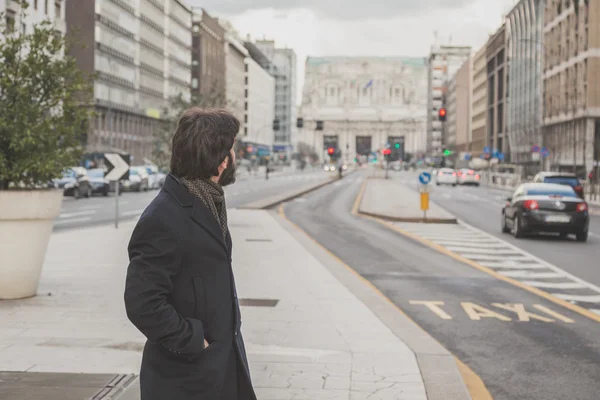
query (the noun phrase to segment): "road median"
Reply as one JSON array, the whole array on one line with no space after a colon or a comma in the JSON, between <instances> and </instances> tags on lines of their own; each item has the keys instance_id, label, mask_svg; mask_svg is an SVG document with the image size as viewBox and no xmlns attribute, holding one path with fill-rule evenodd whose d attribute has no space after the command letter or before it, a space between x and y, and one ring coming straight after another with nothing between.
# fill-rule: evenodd
<instances>
[{"instance_id":1,"label":"road median","mask_svg":"<svg viewBox=\"0 0 600 400\"><path fill-rule=\"evenodd\" d=\"M420 206L420 194L406 185L393 179L383 179L373 178L366 181L366 185L360 195L357 212L362 215L394 221L403 222L425 223L448 224L457 224L457 218L434 203L429 202L429 209L425 215Z\"/></svg>"}]
</instances>

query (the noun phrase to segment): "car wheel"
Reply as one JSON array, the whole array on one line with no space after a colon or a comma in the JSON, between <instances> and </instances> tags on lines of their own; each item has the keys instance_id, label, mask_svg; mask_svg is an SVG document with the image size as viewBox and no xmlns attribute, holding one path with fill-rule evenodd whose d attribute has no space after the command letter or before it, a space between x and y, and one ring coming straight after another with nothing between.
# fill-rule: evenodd
<instances>
[{"instance_id":1,"label":"car wheel","mask_svg":"<svg viewBox=\"0 0 600 400\"><path fill-rule=\"evenodd\" d=\"M523 236L523 234L521 226L520 219L518 215L516 215L513 221L512 232L515 238L522 238Z\"/></svg>"},{"instance_id":2,"label":"car wheel","mask_svg":"<svg viewBox=\"0 0 600 400\"><path fill-rule=\"evenodd\" d=\"M585 232L577 233L576 236L577 241L582 242L587 242L588 236L588 231L583 231Z\"/></svg>"},{"instance_id":3,"label":"car wheel","mask_svg":"<svg viewBox=\"0 0 600 400\"><path fill-rule=\"evenodd\" d=\"M79 199L81 196L79 190L79 188L75 188L73 192L73 195L75 199Z\"/></svg>"},{"instance_id":4,"label":"car wheel","mask_svg":"<svg viewBox=\"0 0 600 400\"><path fill-rule=\"evenodd\" d=\"M510 231L506 224L506 216L503 212L502 214L502 220L501 224L502 228L502 233L509 233Z\"/></svg>"}]
</instances>

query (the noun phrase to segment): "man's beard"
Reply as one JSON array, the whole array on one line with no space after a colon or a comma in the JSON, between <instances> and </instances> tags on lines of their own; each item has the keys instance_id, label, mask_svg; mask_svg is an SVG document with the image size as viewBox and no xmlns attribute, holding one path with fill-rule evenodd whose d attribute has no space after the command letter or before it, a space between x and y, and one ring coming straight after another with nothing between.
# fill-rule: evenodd
<instances>
[{"instance_id":1,"label":"man's beard","mask_svg":"<svg viewBox=\"0 0 600 400\"><path fill-rule=\"evenodd\" d=\"M219 179L219 184L224 187L232 184L235 183L236 177L236 166L232 159L231 155L228 155L228 165L223 171L220 178Z\"/></svg>"}]
</instances>

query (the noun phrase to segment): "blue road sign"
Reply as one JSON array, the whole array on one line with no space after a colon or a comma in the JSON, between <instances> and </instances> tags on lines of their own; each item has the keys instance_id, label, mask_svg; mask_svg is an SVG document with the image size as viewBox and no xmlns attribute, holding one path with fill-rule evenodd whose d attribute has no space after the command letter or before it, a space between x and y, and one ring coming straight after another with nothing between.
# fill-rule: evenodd
<instances>
[{"instance_id":1,"label":"blue road sign","mask_svg":"<svg viewBox=\"0 0 600 400\"><path fill-rule=\"evenodd\" d=\"M502 161L503 161L505 157L504 154L505 153L498 153L498 157L497 158Z\"/></svg>"},{"instance_id":2,"label":"blue road sign","mask_svg":"<svg viewBox=\"0 0 600 400\"><path fill-rule=\"evenodd\" d=\"M547 148L543 147L541 150L541 153L543 157L547 157L549 154L549 150Z\"/></svg>"},{"instance_id":3,"label":"blue road sign","mask_svg":"<svg viewBox=\"0 0 600 400\"><path fill-rule=\"evenodd\" d=\"M485 146L484 149L484 151L483 152L487 154L491 153L490 152L490 148L489 146Z\"/></svg>"},{"instance_id":4,"label":"blue road sign","mask_svg":"<svg viewBox=\"0 0 600 400\"><path fill-rule=\"evenodd\" d=\"M431 174L427 172L422 172L419 176L419 180L421 184L427 185L428 184L431 182Z\"/></svg>"},{"instance_id":5,"label":"blue road sign","mask_svg":"<svg viewBox=\"0 0 600 400\"><path fill-rule=\"evenodd\" d=\"M471 153L467 153L464 155L464 159L467 161L470 161L472 157Z\"/></svg>"},{"instance_id":6,"label":"blue road sign","mask_svg":"<svg viewBox=\"0 0 600 400\"><path fill-rule=\"evenodd\" d=\"M535 153L539 153L540 151L540 146L537 145L533 145L531 149L531 152Z\"/></svg>"}]
</instances>

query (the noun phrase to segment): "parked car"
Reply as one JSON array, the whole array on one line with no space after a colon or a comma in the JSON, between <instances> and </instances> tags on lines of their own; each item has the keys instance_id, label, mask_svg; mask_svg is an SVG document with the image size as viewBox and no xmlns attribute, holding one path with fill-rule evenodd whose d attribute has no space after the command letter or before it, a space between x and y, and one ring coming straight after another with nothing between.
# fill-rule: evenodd
<instances>
[{"instance_id":1,"label":"parked car","mask_svg":"<svg viewBox=\"0 0 600 400\"><path fill-rule=\"evenodd\" d=\"M507 203L502 210L502 233L512 232L517 239L527 234L536 234L542 232L549 232L558 233L565 238L570 234L574 234L579 242L585 242L588 238L589 220L588 205L569 185L559 184L533 183L519 185L511 197L507 198Z\"/></svg>"},{"instance_id":2,"label":"parked car","mask_svg":"<svg viewBox=\"0 0 600 400\"><path fill-rule=\"evenodd\" d=\"M571 186L580 198L584 199L584 191L583 186L576 174L571 173L557 172L540 172L533 178L533 183L552 183Z\"/></svg>"},{"instance_id":3,"label":"parked car","mask_svg":"<svg viewBox=\"0 0 600 400\"><path fill-rule=\"evenodd\" d=\"M87 172L92 190L92 194L101 194L108 197L110 190L110 182L105 179L105 171L100 168L93 169L87 170Z\"/></svg>"},{"instance_id":4,"label":"parked car","mask_svg":"<svg viewBox=\"0 0 600 400\"><path fill-rule=\"evenodd\" d=\"M146 171L148 174L148 185L149 189L157 189L160 187L159 180L159 171L157 166L153 165L146 165L145 167Z\"/></svg>"},{"instance_id":5,"label":"parked car","mask_svg":"<svg viewBox=\"0 0 600 400\"><path fill-rule=\"evenodd\" d=\"M459 185L471 185L480 186L481 177L478 173L471 169L462 169L457 172L457 181Z\"/></svg>"},{"instance_id":6,"label":"parked car","mask_svg":"<svg viewBox=\"0 0 600 400\"><path fill-rule=\"evenodd\" d=\"M149 175L144 167L131 167L129 173L129 179L123 181L123 186L124 190L129 191L134 191L138 192L142 191L147 191L149 187Z\"/></svg>"},{"instance_id":7,"label":"parked car","mask_svg":"<svg viewBox=\"0 0 600 400\"><path fill-rule=\"evenodd\" d=\"M451 186L456 186L458 182L457 175L456 171L450 168L441 168L437 171L436 180L436 185L438 186L442 184L453 185Z\"/></svg>"},{"instance_id":8,"label":"parked car","mask_svg":"<svg viewBox=\"0 0 600 400\"><path fill-rule=\"evenodd\" d=\"M61 178L53 180L52 184L57 188L63 189L64 196L72 196L76 199L83 197L89 198L92 194L92 188L86 169L82 167L73 167L64 171Z\"/></svg>"}]
</instances>

